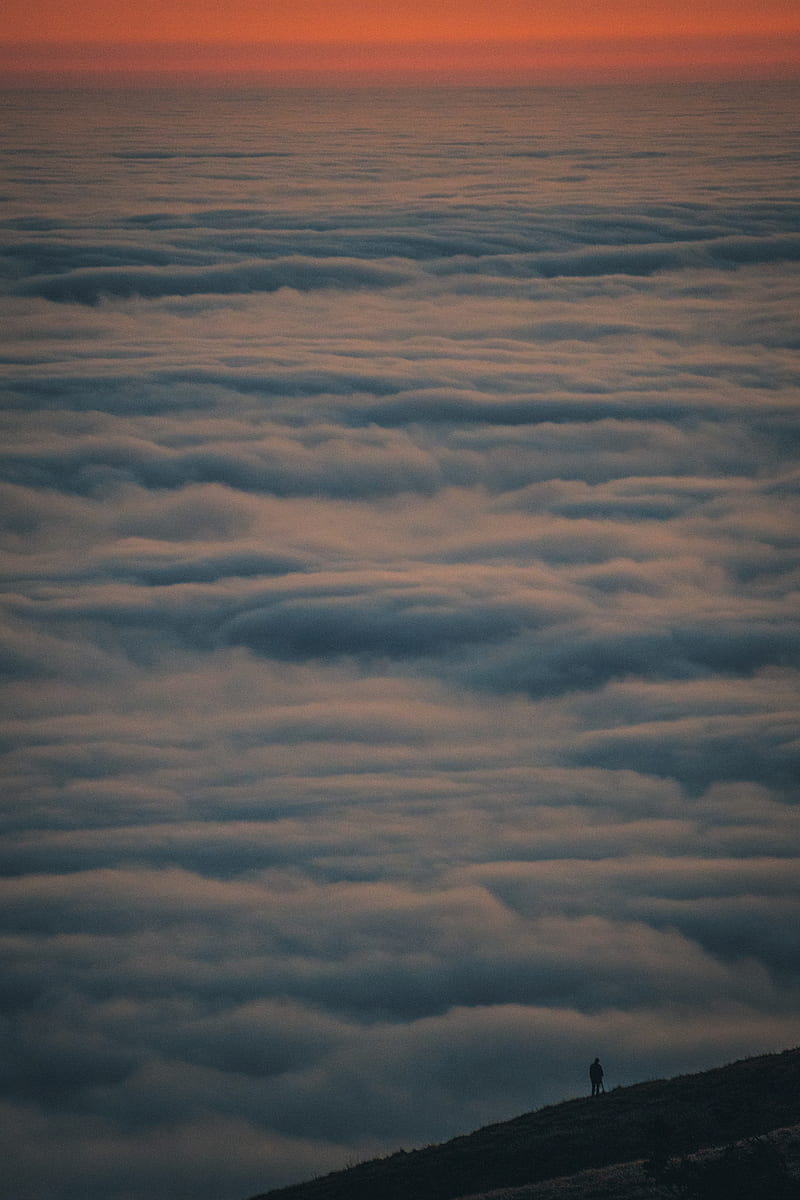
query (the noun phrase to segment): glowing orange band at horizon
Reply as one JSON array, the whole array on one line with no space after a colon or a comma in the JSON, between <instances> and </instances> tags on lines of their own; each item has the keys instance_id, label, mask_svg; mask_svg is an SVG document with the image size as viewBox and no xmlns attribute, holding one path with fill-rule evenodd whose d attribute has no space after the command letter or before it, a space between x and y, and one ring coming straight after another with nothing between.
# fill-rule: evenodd
<instances>
[{"instance_id":1,"label":"glowing orange band at horizon","mask_svg":"<svg viewBox=\"0 0 800 1200\"><path fill-rule=\"evenodd\" d=\"M699 6L695 0L654 0L650 5L639 0L596 0L591 6L580 0L498 0L488 7L482 0L404 0L389 8L383 0L232 0L223 6L216 0L134 0L123 6L109 6L106 0L36 0L5 0L2 43L191 43L195 44L360 43L456 43L581 40L588 39L768 36L800 32L800 9L795 0L710 0Z\"/></svg>"},{"instance_id":2,"label":"glowing orange band at horizon","mask_svg":"<svg viewBox=\"0 0 800 1200\"><path fill-rule=\"evenodd\" d=\"M113 8L104 0L6 0L0 43L0 70L8 79L32 77L111 78L183 77L305 79L407 78L508 80L697 77L800 74L800 9L795 0L709 0L701 6L693 0L593 0L498 0L488 7L483 0L404 0L387 9L387 0L234 0L222 7L217 0L134 0Z\"/></svg>"}]
</instances>

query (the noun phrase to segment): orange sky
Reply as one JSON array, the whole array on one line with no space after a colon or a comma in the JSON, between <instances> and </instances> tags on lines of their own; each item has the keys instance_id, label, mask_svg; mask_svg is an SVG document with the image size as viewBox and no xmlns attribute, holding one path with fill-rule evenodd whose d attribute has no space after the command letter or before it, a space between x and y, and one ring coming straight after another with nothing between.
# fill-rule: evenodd
<instances>
[{"instance_id":1,"label":"orange sky","mask_svg":"<svg viewBox=\"0 0 800 1200\"><path fill-rule=\"evenodd\" d=\"M10 71L169 73L247 74L261 71L394 74L483 73L565 72L690 73L783 73L800 62L800 6L796 0L555 0L323 0L129 0L124 5L98 0L4 0L1 66Z\"/></svg>"}]
</instances>

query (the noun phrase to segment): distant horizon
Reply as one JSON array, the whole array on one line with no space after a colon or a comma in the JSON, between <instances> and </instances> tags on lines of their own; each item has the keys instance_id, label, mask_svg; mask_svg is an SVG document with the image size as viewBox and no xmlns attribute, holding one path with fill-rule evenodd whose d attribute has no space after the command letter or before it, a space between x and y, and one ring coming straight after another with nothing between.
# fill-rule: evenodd
<instances>
[{"instance_id":1,"label":"distant horizon","mask_svg":"<svg viewBox=\"0 0 800 1200\"><path fill-rule=\"evenodd\" d=\"M34 6L24 0L7 0L0 49L0 69L22 78L32 75L80 76L126 75L145 83L162 75L204 77L269 77L274 81L377 80L546 83L636 79L783 77L800 73L800 15L791 0L711 0L701 7L692 0L657 0L645 7L633 0L600 0L589 8L580 0L499 0L489 8L478 0L409 0L399 9L347 0L272 0L268 7L245 0L232 0L222 9L206 0L163 0L155 7L147 0L133 0L121 10L111 10L99 0L38 0Z\"/></svg>"},{"instance_id":2,"label":"distant horizon","mask_svg":"<svg viewBox=\"0 0 800 1200\"><path fill-rule=\"evenodd\" d=\"M0 63L5 87L97 85L184 86L188 83L206 86L266 85L280 87L331 86L478 86L495 87L622 86L629 84L788 82L800 80L800 33L744 37L686 37L531 40L437 40L218 42L139 40L18 41L0 44Z\"/></svg>"}]
</instances>

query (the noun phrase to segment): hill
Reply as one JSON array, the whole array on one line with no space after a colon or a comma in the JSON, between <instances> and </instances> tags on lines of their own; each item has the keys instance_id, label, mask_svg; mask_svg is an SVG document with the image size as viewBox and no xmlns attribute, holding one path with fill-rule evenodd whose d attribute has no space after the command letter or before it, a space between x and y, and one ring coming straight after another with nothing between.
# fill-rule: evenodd
<instances>
[{"instance_id":1,"label":"hill","mask_svg":"<svg viewBox=\"0 0 800 1200\"><path fill-rule=\"evenodd\" d=\"M313 1180L264 1193L252 1200L452 1200L496 1191L500 1200L504 1191L642 1159L663 1159L669 1155L684 1155L800 1124L800 1047L780 1053L747 1059L705 1072L617 1088L597 1099L583 1098L562 1102L436 1145L367 1162ZM524 1189L533 1198L536 1189Z\"/></svg>"},{"instance_id":2,"label":"hill","mask_svg":"<svg viewBox=\"0 0 800 1200\"><path fill-rule=\"evenodd\" d=\"M463 1197L458 1200L668 1200L710 1200L786 1200L787 1189L773 1171L766 1173L756 1182L751 1171L737 1177L737 1183L731 1186L730 1169L737 1170L747 1161L755 1144L749 1139L725 1147L702 1151L679 1160L677 1178L673 1178L670 1186L659 1185L643 1159L608 1167L591 1169L555 1179ZM800 1200L800 1125L771 1132L760 1144L769 1152L776 1151L786 1170L789 1200ZM729 1169L722 1175L720 1167Z\"/></svg>"}]
</instances>

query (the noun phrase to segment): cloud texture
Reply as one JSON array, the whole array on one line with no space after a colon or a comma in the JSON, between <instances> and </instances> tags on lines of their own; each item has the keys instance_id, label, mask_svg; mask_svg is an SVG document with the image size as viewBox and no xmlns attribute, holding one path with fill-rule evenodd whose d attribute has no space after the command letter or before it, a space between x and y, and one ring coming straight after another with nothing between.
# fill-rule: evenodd
<instances>
[{"instance_id":1,"label":"cloud texture","mask_svg":"<svg viewBox=\"0 0 800 1200\"><path fill-rule=\"evenodd\" d=\"M433 1141L584 1091L586 1062L601 1053L611 1086L796 1044L798 992L798 390L798 208L791 178L796 86L398 93L7 93L3 210L2 609L1 1076L5 1175L16 1200L234 1200L365 1157Z\"/></svg>"}]
</instances>

